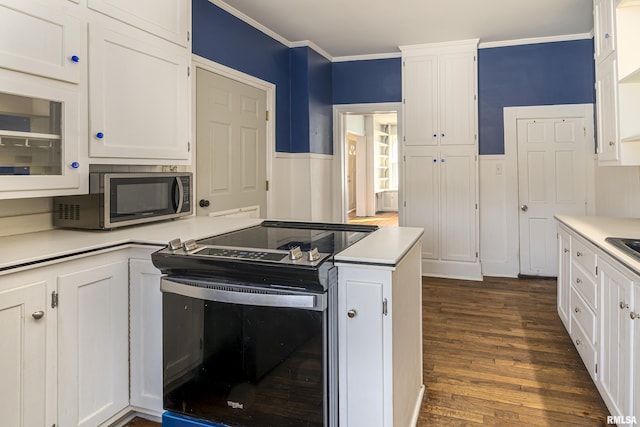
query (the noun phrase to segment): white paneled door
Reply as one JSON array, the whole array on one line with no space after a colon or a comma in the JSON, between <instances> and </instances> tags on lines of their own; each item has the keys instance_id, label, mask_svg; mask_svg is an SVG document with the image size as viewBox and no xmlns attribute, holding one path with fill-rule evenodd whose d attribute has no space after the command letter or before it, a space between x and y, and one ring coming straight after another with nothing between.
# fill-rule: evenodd
<instances>
[{"instance_id":1,"label":"white paneled door","mask_svg":"<svg viewBox=\"0 0 640 427\"><path fill-rule=\"evenodd\" d=\"M266 92L262 90L203 69L197 68L197 122L196 126L197 142L197 214L202 215L251 206L260 206L260 215L264 216L266 211Z\"/></svg>"},{"instance_id":2,"label":"white paneled door","mask_svg":"<svg viewBox=\"0 0 640 427\"><path fill-rule=\"evenodd\" d=\"M557 250L556 227L553 215L586 215L586 193L585 124L582 118L558 118L542 119L521 119L517 121L517 126L520 232L520 273L524 275L557 276Z\"/></svg>"}]
</instances>

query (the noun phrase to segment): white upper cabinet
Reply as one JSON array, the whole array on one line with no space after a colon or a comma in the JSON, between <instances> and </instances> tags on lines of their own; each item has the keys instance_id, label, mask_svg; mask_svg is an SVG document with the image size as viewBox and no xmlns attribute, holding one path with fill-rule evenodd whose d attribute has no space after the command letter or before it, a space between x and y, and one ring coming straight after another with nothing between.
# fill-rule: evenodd
<instances>
[{"instance_id":1,"label":"white upper cabinet","mask_svg":"<svg viewBox=\"0 0 640 427\"><path fill-rule=\"evenodd\" d=\"M89 24L89 42L90 54L89 73L90 77L89 92L89 153L92 163L127 163L121 159L147 164L158 164L189 159L189 55L186 49L120 23L111 23Z\"/></svg>"},{"instance_id":2,"label":"white upper cabinet","mask_svg":"<svg viewBox=\"0 0 640 427\"><path fill-rule=\"evenodd\" d=\"M190 0L87 0L89 8L124 22L177 44L185 47L189 46L190 30Z\"/></svg>"},{"instance_id":3,"label":"white upper cabinet","mask_svg":"<svg viewBox=\"0 0 640 427\"><path fill-rule=\"evenodd\" d=\"M81 20L61 11L32 1L18 0L0 0L0 26L1 30L0 45L0 67L74 83L80 83L82 65L86 60L83 49Z\"/></svg>"},{"instance_id":4,"label":"white upper cabinet","mask_svg":"<svg viewBox=\"0 0 640 427\"><path fill-rule=\"evenodd\" d=\"M598 157L600 165L615 166L640 165L640 122L637 118L640 113L640 52L637 48L637 42L640 37L640 2L633 0L594 0L594 32L596 68L596 92L598 135Z\"/></svg>"},{"instance_id":5,"label":"white upper cabinet","mask_svg":"<svg viewBox=\"0 0 640 427\"><path fill-rule=\"evenodd\" d=\"M87 192L88 186L88 169L86 149L79 142L82 125L80 110L81 94L75 85L6 70L0 70L0 199L27 197L39 197Z\"/></svg>"},{"instance_id":6,"label":"white upper cabinet","mask_svg":"<svg viewBox=\"0 0 640 427\"><path fill-rule=\"evenodd\" d=\"M614 51L615 47L615 23L614 0L594 0L594 5L593 9L594 17L594 41L595 59L596 63L602 62L608 55Z\"/></svg>"},{"instance_id":7,"label":"white upper cabinet","mask_svg":"<svg viewBox=\"0 0 640 427\"><path fill-rule=\"evenodd\" d=\"M476 104L477 71L476 62L477 40L466 42L445 43L432 45L406 46L401 47L403 54L403 94L405 109L405 144L413 146L464 145L474 145L477 141L477 109Z\"/></svg>"}]
</instances>

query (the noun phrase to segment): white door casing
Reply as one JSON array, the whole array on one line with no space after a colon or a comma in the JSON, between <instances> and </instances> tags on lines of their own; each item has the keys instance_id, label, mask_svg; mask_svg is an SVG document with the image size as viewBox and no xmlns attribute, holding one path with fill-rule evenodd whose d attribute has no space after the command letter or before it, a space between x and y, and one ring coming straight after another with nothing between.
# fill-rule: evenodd
<instances>
[{"instance_id":1,"label":"white door casing","mask_svg":"<svg viewBox=\"0 0 640 427\"><path fill-rule=\"evenodd\" d=\"M586 193L586 215L595 215L595 201L594 164L593 160L595 148L593 104L572 104L570 105L532 106L520 107L504 107L504 143L505 147L504 182L504 198L506 231L504 235L504 241L506 257L504 261L504 268L501 268L502 274L511 277L516 277L520 272L520 232L519 223L520 217L519 188L517 123L519 119L582 118L584 121L585 143L583 143L586 175L585 179ZM482 218L486 232L483 238L489 238L487 234L495 227L505 228L505 223L486 224L492 220L486 215Z\"/></svg>"},{"instance_id":2,"label":"white door casing","mask_svg":"<svg viewBox=\"0 0 640 427\"><path fill-rule=\"evenodd\" d=\"M520 218L520 273L525 275L546 276L557 276L557 247L555 214L584 215L586 211L586 166L584 148L585 139L584 120L579 118L521 119L517 121Z\"/></svg>"},{"instance_id":3,"label":"white door casing","mask_svg":"<svg viewBox=\"0 0 640 427\"><path fill-rule=\"evenodd\" d=\"M197 73L198 86L196 106L198 155L196 159L197 165L197 181L196 200L209 200L211 204L207 207L197 206L198 215L207 215L212 212L221 211L258 205L262 216L266 211L266 93L262 90L206 70L198 68Z\"/></svg>"},{"instance_id":4,"label":"white door casing","mask_svg":"<svg viewBox=\"0 0 640 427\"><path fill-rule=\"evenodd\" d=\"M333 134L333 178L332 182L333 206L333 222L347 222L347 217L348 195L346 189L347 184L346 180L347 154L345 148L345 136L347 131L346 118L347 114L364 114L391 113L395 112L397 116L397 135L402 135L402 103L373 103L369 104L355 104L333 105L333 121L334 125ZM399 216L400 225L402 223L402 219L403 212L402 207L403 193L402 180L399 178L398 194ZM398 176L401 177L404 172L402 168L402 162L398 162ZM402 144L398 144L398 158L402 158Z\"/></svg>"},{"instance_id":5,"label":"white door casing","mask_svg":"<svg viewBox=\"0 0 640 427\"><path fill-rule=\"evenodd\" d=\"M520 233L519 222L520 218L518 156L517 123L518 119L555 118L566 118L571 117L584 119L586 134L584 148L586 168L586 212L589 216L595 214L594 168L595 162L593 162L595 147L593 104L573 104L569 105L510 107L504 107L504 187L499 190L504 193L505 216L500 223L491 223L491 212L486 212L481 218L485 232L482 238L486 239L497 227L505 229L502 244L505 248L505 254L504 265L500 267L501 274L510 277L516 277L520 272Z\"/></svg>"}]
</instances>

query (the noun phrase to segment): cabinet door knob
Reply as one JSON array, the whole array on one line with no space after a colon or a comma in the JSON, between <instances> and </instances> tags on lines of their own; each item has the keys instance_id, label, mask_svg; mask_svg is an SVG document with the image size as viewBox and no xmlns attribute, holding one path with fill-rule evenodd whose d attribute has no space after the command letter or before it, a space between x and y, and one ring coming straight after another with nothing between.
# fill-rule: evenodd
<instances>
[{"instance_id":1,"label":"cabinet door knob","mask_svg":"<svg viewBox=\"0 0 640 427\"><path fill-rule=\"evenodd\" d=\"M583 254L579 251L577 251L576 254L577 257L583 256Z\"/></svg>"},{"instance_id":2,"label":"cabinet door knob","mask_svg":"<svg viewBox=\"0 0 640 427\"><path fill-rule=\"evenodd\" d=\"M102 132L97 132L96 135L95 135L97 139L103 139L104 137L104 133Z\"/></svg>"},{"instance_id":3,"label":"cabinet door knob","mask_svg":"<svg viewBox=\"0 0 640 427\"><path fill-rule=\"evenodd\" d=\"M636 314L635 312L631 312L630 315L631 320L633 320L637 319L640 315Z\"/></svg>"},{"instance_id":4,"label":"cabinet door knob","mask_svg":"<svg viewBox=\"0 0 640 427\"><path fill-rule=\"evenodd\" d=\"M569 249L565 248L564 247L564 251L563 249L564 253L568 253L569 251Z\"/></svg>"},{"instance_id":5,"label":"cabinet door knob","mask_svg":"<svg viewBox=\"0 0 640 427\"><path fill-rule=\"evenodd\" d=\"M609 141L609 146L613 147L615 145L614 141Z\"/></svg>"},{"instance_id":6,"label":"cabinet door knob","mask_svg":"<svg viewBox=\"0 0 640 427\"><path fill-rule=\"evenodd\" d=\"M80 167L80 163L76 161L75 161L70 164L71 168L76 169L78 169Z\"/></svg>"},{"instance_id":7,"label":"cabinet door knob","mask_svg":"<svg viewBox=\"0 0 640 427\"><path fill-rule=\"evenodd\" d=\"M604 38L607 39L610 37L609 33L605 33Z\"/></svg>"},{"instance_id":8,"label":"cabinet door knob","mask_svg":"<svg viewBox=\"0 0 640 427\"><path fill-rule=\"evenodd\" d=\"M621 301L619 305L620 309L624 309L629 307L630 306L623 301Z\"/></svg>"},{"instance_id":9,"label":"cabinet door knob","mask_svg":"<svg viewBox=\"0 0 640 427\"><path fill-rule=\"evenodd\" d=\"M523 212L527 212L528 211L528 207L527 205L523 205L522 204L521 209Z\"/></svg>"},{"instance_id":10,"label":"cabinet door knob","mask_svg":"<svg viewBox=\"0 0 640 427\"><path fill-rule=\"evenodd\" d=\"M38 320L44 317L44 311L43 311L39 310L41 311L37 311L33 313L32 312L32 317L36 320Z\"/></svg>"},{"instance_id":11,"label":"cabinet door knob","mask_svg":"<svg viewBox=\"0 0 640 427\"><path fill-rule=\"evenodd\" d=\"M352 309L348 311L347 314L349 318L353 318L357 315L357 311L354 309Z\"/></svg>"},{"instance_id":12,"label":"cabinet door knob","mask_svg":"<svg viewBox=\"0 0 640 427\"><path fill-rule=\"evenodd\" d=\"M579 345L577 346L581 345L581 341L578 339L576 339L575 343L577 344L575 345Z\"/></svg>"},{"instance_id":13,"label":"cabinet door knob","mask_svg":"<svg viewBox=\"0 0 640 427\"><path fill-rule=\"evenodd\" d=\"M576 283L578 284L582 283L582 280L580 278L576 278Z\"/></svg>"},{"instance_id":14,"label":"cabinet door knob","mask_svg":"<svg viewBox=\"0 0 640 427\"><path fill-rule=\"evenodd\" d=\"M75 63L78 63L80 60L79 56L75 55L71 56L71 61Z\"/></svg>"},{"instance_id":15,"label":"cabinet door knob","mask_svg":"<svg viewBox=\"0 0 640 427\"><path fill-rule=\"evenodd\" d=\"M574 309L575 313L579 313L581 312L580 308L577 307Z\"/></svg>"}]
</instances>

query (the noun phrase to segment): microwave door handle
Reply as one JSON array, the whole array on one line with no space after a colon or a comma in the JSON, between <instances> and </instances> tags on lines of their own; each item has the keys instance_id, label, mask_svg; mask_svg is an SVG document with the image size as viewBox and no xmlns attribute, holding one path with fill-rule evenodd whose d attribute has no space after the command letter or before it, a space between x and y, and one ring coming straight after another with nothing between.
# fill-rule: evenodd
<instances>
[{"instance_id":1,"label":"microwave door handle","mask_svg":"<svg viewBox=\"0 0 640 427\"><path fill-rule=\"evenodd\" d=\"M177 203L175 203L176 208L176 212L174 213L180 213L182 209L183 205L184 195L184 189L182 181L179 177L175 177L175 185L177 190L175 194L177 195ZM174 202L176 202L175 199Z\"/></svg>"}]
</instances>

